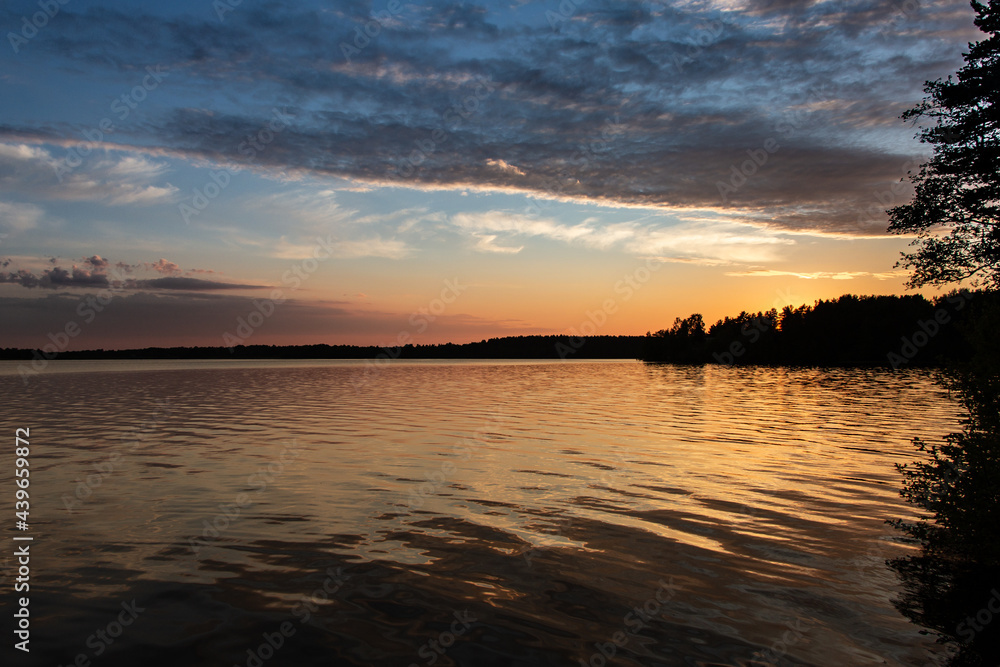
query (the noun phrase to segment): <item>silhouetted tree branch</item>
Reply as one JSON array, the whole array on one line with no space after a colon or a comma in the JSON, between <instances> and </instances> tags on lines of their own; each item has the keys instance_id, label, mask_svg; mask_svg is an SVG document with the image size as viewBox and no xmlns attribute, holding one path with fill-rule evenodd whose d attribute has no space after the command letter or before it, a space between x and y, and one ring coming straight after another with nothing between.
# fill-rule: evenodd
<instances>
[{"instance_id":1,"label":"silhouetted tree branch","mask_svg":"<svg viewBox=\"0 0 1000 667\"><path fill-rule=\"evenodd\" d=\"M937 285L966 280L989 287L1000 287L1000 138L1000 34L1000 0L989 0L988 6L976 1L971 3L977 14L975 24L990 37L970 45L964 57L966 65L952 78L927 82L924 89L927 95L923 102L902 114L904 120L931 119L936 125L921 129L920 140L934 147L933 157L911 179L916 187L912 202L889 209L889 232L916 235L913 252L903 253L899 265L912 270L908 286Z\"/></svg>"}]
</instances>

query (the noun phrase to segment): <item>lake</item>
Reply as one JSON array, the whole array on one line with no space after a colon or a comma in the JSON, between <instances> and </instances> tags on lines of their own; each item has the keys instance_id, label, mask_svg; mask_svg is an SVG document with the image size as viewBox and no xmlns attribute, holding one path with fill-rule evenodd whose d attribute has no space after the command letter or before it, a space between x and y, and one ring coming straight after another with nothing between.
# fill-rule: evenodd
<instances>
[{"instance_id":1,"label":"lake","mask_svg":"<svg viewBox=\"0 0 1000 667\"><path fill-rule=\"evenodd\" d=\"M914 515L898 494L901 479L892 464L914 459L913 437L935 438L958 429L959 407L922 371L649 365L633 361L371 362L335 361L246 361L54 362L24 383L14 361L0 364L0 414L13 442L15 428L30 428L30 529L17 532L9 515L3 577L5 619L13 609L11 537L31 535L31 659L16 664L171 665L838 665L930 665L942 650L891 606L900 586L882 561L911 549L884 520ZM12 445L2 456L5 479L14 467Z\"/></svg>"}]
</instances>

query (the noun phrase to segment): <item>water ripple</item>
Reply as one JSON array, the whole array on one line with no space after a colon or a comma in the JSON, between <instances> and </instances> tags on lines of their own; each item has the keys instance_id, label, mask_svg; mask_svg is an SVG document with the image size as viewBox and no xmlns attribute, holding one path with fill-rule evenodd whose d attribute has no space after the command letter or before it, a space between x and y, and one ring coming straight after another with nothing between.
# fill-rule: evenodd
<instances>
[{"instance_id":1,"label":"water ripple","mask_svg":"<svg viewBox=\"0 0 1000 667\"><path fill-rule=\"evenodd\" d=\"M122 601L135 599L148 610L101 659L101 664L247 664L247 651L286 620L295 630L277 664L431 664L511 665L598 663L611 650L617 665L746 665L791 631L783 665L920 664L937 648L891 607L897 584L880 562L907 549L883 520L911 513L900 501L894 463L912 458L911 437L933 438L956 428L959 409L922 373L832 369L680 367L623 362L432 362L388 364L358 389L353 382L364 362L342 362L58 362L23 387L14 365L0 366L1 413L7 423L32 427L33 529L43 543L32 600L42 658L60 664L87 650L87 636L113 618ZM460 635L450 636L457 614L475 618Z\"/></svg>"}]
</instances>

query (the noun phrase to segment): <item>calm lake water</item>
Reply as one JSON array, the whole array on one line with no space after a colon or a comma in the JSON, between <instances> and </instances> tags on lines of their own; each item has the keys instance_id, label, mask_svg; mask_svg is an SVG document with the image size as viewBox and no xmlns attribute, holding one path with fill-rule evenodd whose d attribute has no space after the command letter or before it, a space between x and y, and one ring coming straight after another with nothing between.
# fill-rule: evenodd
<instances>
[{"instance_id":1,"label":"calm lake water","mask_svg":"<svg viewBox=\"0 0 1000 667\"><path fill-rule=\"evenodd\" d=\"M882 561L909 549L883 520L913 514L897 495L901 480L892 463L913 460L912 436L934 438L958 428L959 407L923 373L832 369L685 367L628 362L413 362L374 367L355 361L168 362L55 362L25 385L12 362L0 364L0 416L12 443L15 427L31 428L31 522L27 534L14 530L14 516L5 520L3 617L10 623L13 535L31 535L31 660L11 664L69 665L81 655L93 665L692 665L925 665L940 649L892 607L899 585ZM2 456L4 479L13 474L12 446Z\"/></svg>"}]
</instances>

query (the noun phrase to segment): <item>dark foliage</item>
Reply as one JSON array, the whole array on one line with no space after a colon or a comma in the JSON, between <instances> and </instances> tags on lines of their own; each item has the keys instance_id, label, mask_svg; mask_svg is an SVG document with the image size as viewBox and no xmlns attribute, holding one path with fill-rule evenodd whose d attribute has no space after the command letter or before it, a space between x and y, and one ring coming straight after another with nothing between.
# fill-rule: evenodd
<instances>
[{"instance_id":1,"label":"dark foliage","mask_svg":"<svg viewBox=\"0 0 1000 667\"><path fill-rule=\"evenodd\" d=\"M675 363L702 363L840 366L925 367L966 360L971 344L961 323L975 321L986 307L1000 300L994 292L955 292L930 301L921 296L844 296L810 306L728 316L707 328L701 315L676 319L672 327L642 336L596 336L540 335L504 337L463 344L411 345L392 347L315 344L294 346L240 345L233 347L186 347L119 350L51 351L9 348L0 350L0 359L36 361L51 359L395 359L637 359Z\"/></svg>"},{"instance_id":2,"label":"dark foliage","mask_svg":"<svg viewBox=\"0 0 1000 667\"><path fill-rule=\"evenodd\" d=\"M890 522L921 545L920 554L889 560L889 565L899 574L905 590L896 607L913 621L936 631L941 642L956 646L958 650L950 662L953 667L994 666L1000 664L1000 359L995 332L1000 324L1000 309L995 302L982 307L965 336L970 349L970 360L948 371L941 381L961 399L967 415L961 431L947 435L940 444L929 444L918 439L914 442L925 459L897 467L904 475L901 495L923 512L918 520Z\"/></svg>"},{"instance_id":3,"label":"dark foliage","mask_svg":"<svg viewBox=\"0 0 1000 667\"><path fill-rule=\"evenodd\" d=\"M1000 297L990 292L956 291L931 301L919 295L899 296L864 296L844 295L835 300L817 301L814 306L786 307L779 313L775 310L753 313L744 312L718 321L705 331L700 315L676 320L672 328L648 334L642 359L675 363L701 363L840 366L889 366L895 368L914 366L935 366L966 359L969 347L966 330L960 323L972 321L987 304L1000 301Z\"/></svg>"},{"instance_id":4,"label":"dark foliage","mask_svg":"<svg viewBox=\"0 0 1000 667\"><path fill-rule=\"evenodd\" d=\"M988 4L972 2L977 15L974 23L990 37L970 45L963 68L958 71L956 77L925 83L927 96L922 103L902 115L904 119L931 119L935 125L921 130L920 140L934 147L933 157L911 178L916 188L912 202L888 210L891 232L917 235L913 252L903 254L902 265L912 270L910 285L944 284L971 278L986 286L1000 288L1000 115L1000 0L989 0ZM946 236L939 233L942 226L950 231Z\"/></svg>"},{"instance_id":5,"label":"dark foliage","mask_svg":"<svg viewBox=\"0 0 1000 667\"><path fill-rule=\"evenodd\" d=\"M923 512L916 521L890 521L921 546L919 554L894 559L887 562L899 575L905 590L896 607L916 623L936 631L939 641L956 648L949 663L954 667L993 667L1000 664L1000 355L997 350L1000 309L997 292L977 294L957 331L963 336L947 344L957 352L941 382L959 397L967 412L960 432L950 434L937 444L914 440L924 459L897 467L903 474L902 496ZM913 253L904 253L901 264L912 270L910 285L944 284L968 279L996 290L1000 285L1000 60L1000 0L989 0L988 4L972 1L977 26L990 37L971 45L956 80L926 82L926 100L903 115L904 119L930 118L936 125L922 130L921 140L934 146L934 155L912 179L917 189L912 202L889 210L891 232L916 234Z\"/></svg>"}]
</instances>

